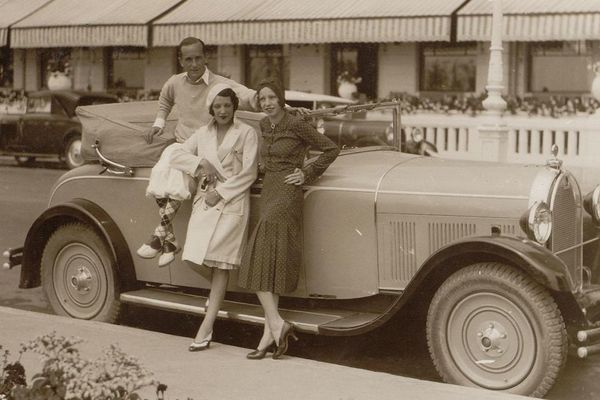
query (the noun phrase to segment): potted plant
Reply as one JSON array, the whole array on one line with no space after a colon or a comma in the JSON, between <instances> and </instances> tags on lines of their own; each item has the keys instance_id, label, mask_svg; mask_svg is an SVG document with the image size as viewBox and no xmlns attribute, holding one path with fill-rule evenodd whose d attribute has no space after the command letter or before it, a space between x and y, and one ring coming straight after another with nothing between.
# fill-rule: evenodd
<instances>
[{"instance_id":1,"label":"potted plant","mask_svg":"<svg viewBox=\"0 0 600 400\"><path fill-rule=\"evenodd\" d=\"M356 84L362 81L362 77L357 77L349 72L348 70L344 70L337 78L338 88L338 92L339 96L350 100L353 99L355 94L358 90Z\"/></svg>"}]
</instances>

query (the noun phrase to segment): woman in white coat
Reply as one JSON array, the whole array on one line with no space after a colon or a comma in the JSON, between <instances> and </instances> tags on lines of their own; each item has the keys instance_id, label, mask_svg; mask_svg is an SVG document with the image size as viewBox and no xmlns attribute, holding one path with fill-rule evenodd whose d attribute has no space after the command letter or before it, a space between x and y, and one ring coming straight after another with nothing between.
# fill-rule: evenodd
<instances>
[{"instance_id":1,"label":"woman in white coat","mask_svg":"<svg viewBox=\"0 0 600 400\"><path fill-rule=\"evenodd\" d=\"M239 265L247 234L250 206L250 187L257 177L258 151L257 133L253 128L234 118L234 113L237 108L238 100L234 91L228 85L220 84L212 88L207 99L207 105L213 118L209 124L200 128L177 149L173 151L170 161L172 167L198 177L200 182L193 203L182 259L208 268L212 271L211 288L206 315L194 340L189 348L190 352L207 349L212 339L213 325L225 295L230 270L236 269ZM214 176L205 176L202 171L215 171ZM207 167L207 163L212 165L215 169Z\"/></svg>"}]
</instances>

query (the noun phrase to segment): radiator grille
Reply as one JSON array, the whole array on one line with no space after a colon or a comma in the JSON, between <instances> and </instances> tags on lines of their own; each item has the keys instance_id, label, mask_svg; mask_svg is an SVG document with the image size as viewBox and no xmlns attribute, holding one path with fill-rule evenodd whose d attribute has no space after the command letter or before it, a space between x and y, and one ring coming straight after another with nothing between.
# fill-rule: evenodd
<instances>
[{"instance_id":1,"label":"radiator grille","mask_svg":"<svg viewBox=\"0 0 600 400\"><path fill-rule=\"evenodd\" d=\"M554 193L554 197L551 202L551 206L553 214L553 224L551 240L551 250L555 253L574 246L581 243L581 221L580 208L578 205L578 194L576 184L571 183L568 175L564 175L557 181ZM571 276L577 283L581 280L577 277L581 263L581 258L582 250L580 246L558 255L565 263L569 269Z\"/></svg>"},{"instance_id":2,"label":"radiator grille","mask_svg":"<svg viewBox=\"0 0 600 400\"><path fill-rule=\"evenodd\" d=\"M476 225L468 223L444 223L430 222L428 225L428 232L429 254L433 253L445 245L461 238L474 235L476 234Z\"/></svg>"}]
</instances>

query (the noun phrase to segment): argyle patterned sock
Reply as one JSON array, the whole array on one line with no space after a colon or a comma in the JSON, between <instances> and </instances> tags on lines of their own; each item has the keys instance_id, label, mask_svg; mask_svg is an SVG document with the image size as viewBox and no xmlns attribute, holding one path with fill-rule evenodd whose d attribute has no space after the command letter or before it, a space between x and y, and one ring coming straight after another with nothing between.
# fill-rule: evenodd
<instances>
[{"instance_id":1,"label":"argyle patterned sock","mask_svg":"<svg viewBox=\"0 0 600 400\"><path fill-rule=\"evenodd\" d=\"M174 235L172 222L181 204L181 201L168 198L157 198L156 201L159 207L160 224L156 227L154 235L160 238L163 247L165 242L170 242L172 245L175 241L175 235Z\"/></svg>"}]
</instances>

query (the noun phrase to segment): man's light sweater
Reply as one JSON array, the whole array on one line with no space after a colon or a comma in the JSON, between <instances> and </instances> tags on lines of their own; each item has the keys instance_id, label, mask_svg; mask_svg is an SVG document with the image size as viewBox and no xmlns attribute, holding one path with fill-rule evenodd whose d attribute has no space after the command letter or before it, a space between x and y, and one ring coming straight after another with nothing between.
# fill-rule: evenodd
<instances>
[{"instance_id":1,"label":"man's light sweater","mask_svg":"<svg viewBox=\"0 0 600 400\"><path fill-rule=\"evenodd\" d=\"M196 82L192 82L185 72L171 76L164 85L161 91L159 99L159 108L154 126L164 127L165 121L175 104L177 107L179 116L174 135L177 141L181 143L191 136L198 128L208 123L211 118L206 102L208 93L212 87L218 83L225 83L232 87L240 100L239 109L249 111L257 111L254 91L230 79L215 74L206 69L205 74Z\"/></svg>"}]
</instances>

